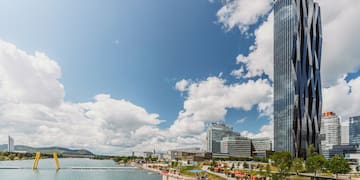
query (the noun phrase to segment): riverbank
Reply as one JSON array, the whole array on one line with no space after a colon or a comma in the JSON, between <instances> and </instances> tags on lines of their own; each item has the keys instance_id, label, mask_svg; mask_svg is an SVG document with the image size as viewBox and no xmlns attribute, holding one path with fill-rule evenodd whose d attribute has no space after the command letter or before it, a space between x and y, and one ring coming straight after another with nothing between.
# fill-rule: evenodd
<instances>
[{"instance_id":1,"label":"riverbank","mask_svg":"<svg viewBox=\"0 0 360 180\"><path fill-rule=\"evenodd\" d=\"M184 176L176 173L170 172L166 172L166 173L160 170L161 169L151 168L155 165L160 165L158 164L144 164L132 163L132 165L138 168L146 170L152 172L160 174L163 176L162 180L194 180L198 179L194 177Z\"/></svg>"}]
</instances>

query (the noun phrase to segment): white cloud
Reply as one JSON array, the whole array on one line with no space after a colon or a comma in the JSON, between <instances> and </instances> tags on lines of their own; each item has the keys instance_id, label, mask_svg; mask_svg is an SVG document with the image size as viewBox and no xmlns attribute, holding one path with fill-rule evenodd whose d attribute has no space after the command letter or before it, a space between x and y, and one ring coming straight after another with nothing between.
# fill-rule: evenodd
<instances>
[{"instance_id":1,"label":"white cloud","mask_svg":"<svg viewBox=\"0 0 360 180\"><path fill-rule=\"evenodd\" d=\"M229 30L237 26L241 32L244 33L248 30L249 26L254 24L262 17L266 15L272 6L272 0L255 0L257 1L251 0L225 0L224 6L217 12L218 22L222 23L227 30Z\"/></svg>"},{"instance_id":2,"label":"white cloud","mask_svg":"<svg viewBox=\"0 0 360 180\"><path fill-rule=\"evenodd\" d=\"M360 115L359 108L360 110L360 103L359 105L360 99L360 77L356 77L358 78L351 80L347 82L342 78L337 81L336 85L326 88L323 89L323 112L332 111L342 116L343 120L347 120L350 116L356 116Z\"/></svg>"},{"instance_id":3,"label":"white cloud","mask_svg":"<svg viewBox=\"0 0 360 180\"><path fill-rule=\"evenodd\" d=\"M248 131L242 131L241 134L243 136L251 138L260 138L267 137L273 140L271 141L274 142L273 139L273 130L274 124L273 126L273 121L271 120L269 124L264 125L259 129L261 130L257 133L253 133Z\"/></svg>"},{"instance_id":4,"label":"white cloud","mask_svg":"<svg viewBox=\"0 0 360 180\"><path fill-rule=\"evenodd\" d=\"M184 103L184 109L179 114L178 118L170 128L170 132L177 134L199 134L204 131L205 125L212 122L223 121L227 113L228 109L242 109L248 111L253 107L260 103L272 101L272 89L268 80L262 80L260 79L255 81L251 80L243 83L226 84L225 80L218 77L210 77L205 80L190 84L187 91L187 97ZM264 110L267 108L258 108L258 110Z\"/></svg>"},{"instance_id":5,"label":"white cloud","mask_svg":"<svg viewBox=\"0 0 360 180\"><path fill-rule=\"evenodd\" d=\"M33 55L28 54L25 52L18 49L12 44L0 40L0 103L16 103L20 102L24 103L41 104L52 107L61 104L64 96L64 92L63 85L58 81L61 76L61 70L57 63L49 58L44 53L37 52Z\"/></svg>"},{"instance_id":6,"label":"white cloud","mask_svg":"<svg viewBox=\"0 0 360 180\"><path fill-rule=\"evenodd\" d=\"M318 0L321 6L323 21L323 46L322 69L322 73L323 85L328 86L335 85L338 79L350 72L357 72L360 68L360 63L359 59L360 55L358 48L360 40L358 33L360 30L360 21L356 20L356 17L360 17L360 1L356 0L328 1L329 0Z\"/></svg>"},{"instance_id":7,"label":"white cloud","mask_svg":"<svg viewBox=\"0 0 360 180\"><path fill-rule=\"evenodd\" d=\"M247 118L246 117L244 118L238 119L236 122L236 123L241 124L245 123L245 122Z\"/></svg>"},{"instance_id":8,"label":"white cloud","mask_svg":"<svg viewBox=\"0 0 360 180\"><path fill-rule=\"evenodd\" d=\"M241 79L239 78L244 77L245 73L244 75L244 67L239 68L241 69L233 70L231 73L231 75L237 78L237 79ZM239 54L238 58L240 56Z\"/></svg>"},{"instance_id":9,"label":"white cloud","mask_svg":"<svg viewBox=\"0 0 360 180\"><path fill-rule=\"evenodd\" d=\"M133 147L146 140L138 136L160 135L156 126L162 122L159 118L158 114L149 113L145 109L125 100L119 100L111 98L110 95L100 94L94 97L94 101L78 103L65 102L63 98L65 93L63 86L59 81L61 77L61 70L58 64L49 58L43 53L37 52L33 55L27 53L4 41L0 41L0 133L0 141L5 143L7 135L12 135L15 139L17 144L21 144L37 146L50 146L55 145L75 147L83 147L88 148L97 152L104 152L104 150L111 150L116 152L127 147ZM134 141L129 141L132 137L136 137ZM152 134L141 134L142 131Z\"/></svg>"},{"instance_id":10,"label":"white cloud","mask_svg":"<svg viewBox=\"0 0 360 180\"><path fill-rule=\"evenodd\" d=\"M268 17L266 21L255 31L255 44L249 48L250 53L247 57L241 54L237 56L236 63L244 65L240 69L234 70L231 74L238 78L245 77L245 78L258 77L262 76L263 74L268 75L271 80L273 76L273 17L273 12ZM247 71L248 72L244 73L244 66Z\"/></svg>"},{"instance_id":11,"label":"white cloud","mask_svg":"<svg viewBox=\"0 0 360 180\"><path fill-rule=\"evenodd\" d=\"M175 87L178 91L182 92L186 91L190 82L187 80L183 79L179 81L178 81L175 86Z\"/></svg>"}]
</instances>

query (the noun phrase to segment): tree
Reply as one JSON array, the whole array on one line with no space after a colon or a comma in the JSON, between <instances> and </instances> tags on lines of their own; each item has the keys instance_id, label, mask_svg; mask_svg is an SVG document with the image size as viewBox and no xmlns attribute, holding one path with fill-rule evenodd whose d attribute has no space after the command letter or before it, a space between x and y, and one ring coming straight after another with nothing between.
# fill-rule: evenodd
<instances>
[{"instance_id":1,"label":"tree","mask_svg":"<svg viewBox=\"0 0 360 180\"><path fill-rule=\"evenodd\" d=\"M309 156L313 156L317 154L315 151L315 148L313 144L311 144L308 149L308 154Z\"/></svg>"},{"instance_id":2,"label":"tree","mask_svg":"<svg viewBox=\"0 0 360 180\"><path fill-rule=\"evenodd\" d=\"M314 172L314 177L316 177L317 172L323 168L326 162L326 160L323 155L319 155L317 154L312 156L311 157L310 155L306 161L306 170L309 172Z\"/></svg>"},{"instance_id":3,"label":"tree","mask_svg":"<svg viewBox=\"0 0 360 180\"><path fill-rule=\"evenodd\" d=\"M274 160L274 164L278 169L280 177L281 176L280 178L286 179L284 178L289 175L288 174L288 173L291 167L292 163L292 158L290 152L282 151L278 152L275 152L272 157L273 162Z\"/></svg>"},{"instance_id":4,"label":"tree","mask_svg":"<svg viewBox=\"0 0 360 180\"><path fill-rule=\"evenodd\" d=\"M327 171L328 169L332 174L336 174L336 179L338 178L338 174L345 174L350 172L351 170L351 169L348 162L344 157L337 155L336 155L330 159L326 164Z\"/></svg>"},{"instance_id":5,"label":"tree","mask_svg":"<svg viewBox=\"0 0 360 180\"><path fill-rule=\"evenodd\" d=\"M246 162L243 163L243 168L245 169L249 168L249 164Z\"/></svg>"},{"instance_id":6,"label":"tree","mask_svg":"<svg viewBox=\"0 0 360 180\"><path fill-rule=\"evenodd\" d=\"M295 158L292 163L292 167L293 169L296 173L298 176L299 172L300 172L304 170L303 159L299 158Z\"/></svg>"},{"instance_id":7,"label":"tree","mask_svg":"<svg viewBox=\"0 0 360 180\"><path fill-rule=\"evenodd\" d=\"M214 167L216 164L214 160L211 160L210 166Z\"/></svg>"}]
</instances>

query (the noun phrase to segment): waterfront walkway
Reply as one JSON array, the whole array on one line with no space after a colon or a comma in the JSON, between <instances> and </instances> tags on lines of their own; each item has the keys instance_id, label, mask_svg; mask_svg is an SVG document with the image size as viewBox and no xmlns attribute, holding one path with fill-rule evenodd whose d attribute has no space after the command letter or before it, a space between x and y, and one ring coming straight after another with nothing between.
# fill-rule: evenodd
<instances>
[{"instance_id":1,"label":"waterfront walkway","mask_svg":"<svg viewBox=\"0 0 360 180\"><path fill-rule=\"evenodd\" d=\"M151 168L150 168L147 166L151 164L146 164L140 165L142 164L133 163L135 164L131 164L139 168L149 171L161 174L163 175L163 180L194 180L198 179L194 177L184 176L176 174L162 174L160 170Z\"/></svg>"}]
</instances>

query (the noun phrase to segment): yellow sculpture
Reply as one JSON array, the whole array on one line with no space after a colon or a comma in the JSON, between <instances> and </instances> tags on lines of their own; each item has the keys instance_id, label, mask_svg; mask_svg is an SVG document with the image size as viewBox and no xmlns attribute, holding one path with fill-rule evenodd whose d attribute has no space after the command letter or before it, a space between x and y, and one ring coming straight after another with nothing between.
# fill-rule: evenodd
<instances>
[{"instance_id":1,"label":"yellow sculpture","mask_svg":"<svg viewBox=\"0 0 360 180\"><path fill-rule=\"evenodd\" d=\"M37 152L35 158L32 168L33 170L37 169L39 161L41 156L40 152Z\"/></svg>"},{"instance_id":2,"label":"yellow sculpture","mask_svg":"<svg viewBox=\"0 0 360 180\"><path fill-rule=\"evenodd\" d=\"M38 167L39 159L40 161L41 156L40 152L37 152L35 158L32 168L34 170L36 170ZM57 153L55 152L54 151L53 156L55 162L56 170L59 170L60 168L58 157Z\"/></svg>"},{"instance_id":3,"label":"yellow sculpture","mask_svg":"<svg viewBox=\"0 0 360 180\"><path fill-rule=\"evenodd\" d=\"M53 156L55 162L56 170L59 170L60 168L58 157L57 153L55 152L54 151Z\"/></svg>"}]
</instances>

